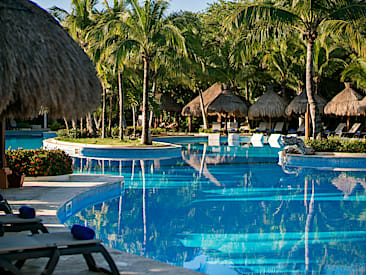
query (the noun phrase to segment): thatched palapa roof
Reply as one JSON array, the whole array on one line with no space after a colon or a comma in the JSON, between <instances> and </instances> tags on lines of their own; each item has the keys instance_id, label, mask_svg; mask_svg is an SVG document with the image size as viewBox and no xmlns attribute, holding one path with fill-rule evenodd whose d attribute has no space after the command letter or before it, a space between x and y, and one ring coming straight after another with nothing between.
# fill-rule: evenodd
<instances>
[{"instance_id":1,"label":"thatched palapa roof","mask_svg":"<svg viewBox=\"0 0 366 275\"><path fill-rule=\"evenodd\" d=\"M157 94L156 97L160 105L160 109L163 111L170 112L174 112L178 113L181 112L182 108L182 106L175 101L171 96L165 93L163 94Z\"/></svg>"},{"instance_id":2,"label":"thatched palapa roof","mask_svg":"<svg viewBox=\"0 0 366 275\"><path fill-rule=\"evenodd\" d=\"M308 102L307 95L306 91L302 91L299 95L294 98L287 107L285 111L285 112L287 116L296 115L301 115L306 113L307 106ZM324 106L326 105L327 101L319 95L315 95L315 100L317 103L320 113L324 113Z\"/></svg>"},{"instance_id":3,"label":"thatched palapa roof","mask_svg":"<svg viewBox=\"0 0 366 275\"><path fill-rule=\"evenodd\" d=\"M247 107L245 103L237 96L230 91L227 87L220 83L216 83L204 92L202 94L205 109L207 114L214 115L221 113L225 113L237 116L241 116L246 115L247 111ZM194 99L183 108L182 113L183 116L202 116L200 101L200 97L198 96Z\"/></svg>"},{"instance_id":4,"label":"thatched palapa roof","mask_svg":"<svg viewBox=\"0 0 366 275\"><path fill-rule=\"evenodd\" d=\"M248 112L248 108L246 104L237 96L230 91L226 90L225 90L217 96L207 108L207 112L209 113L226 114L224 113L231 114L232 114L237 117L244 116L246 116Z\"/></svg>"},{"instance_id":5,"label":"thatched palapa roof","mask_svg":"<svg viewBox=\"0 0 366 275\"><path fill-rule=\"evenodd\" d=\"M341 92L338 94L325 106L324 111L325 114L333 114L337 116L357 116L361 115L359 108L360 106L360 101L363 97L355 91L350 87L350 83L345 83L346 88Z\"/></svg>"},{"instance_id":6,"label":"thatched palapa roof","mask_svg":"<svg viewBox=\"0 0 366 275\"><path fill-rule=\"evenodd\" d=\"M41 106L48 108L50 116L57 117L76 118L95 108L100 103L101 86L92 63L88 57L72 38L68 35L53 17L33 3L25 0L0 0L0 98L0 116L5 117L32 117L37 116Z\"/></svg>"},{"instance_id":7,"label":"thatched palapa roof","mask_svg":"<svg viewBox=\"0 0 366 275\"><path fill-rule=\"evenodd\" d=\"M250 119L256 119L264 117L273 118L277 118L285 116L285 110L287 106L287 101L273 91L272 86L267 86L267 92L260 97L249 109L248 115Z\"/></svg>"},{"instance_id":8,"label":"thatched palapa roof","mask_svg":"<svg viewBox=\"0 0 366 275\"><path fill-rule=\"evenodd\" d=\"M366 115L366 97L364 97L359 103L359 107L358 109L360 113L360 114L365 115Z\"/></svg>"}]
</instances>

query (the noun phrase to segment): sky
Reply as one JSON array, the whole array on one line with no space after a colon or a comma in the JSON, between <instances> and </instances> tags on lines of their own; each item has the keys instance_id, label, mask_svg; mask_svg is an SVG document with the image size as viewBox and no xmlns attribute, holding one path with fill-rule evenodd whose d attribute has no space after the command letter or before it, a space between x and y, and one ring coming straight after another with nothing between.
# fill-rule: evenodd
<instances>
[{"instance_id":1,"label":"sky","mask_svg":"<svg viewBox=\"0 0 366 275\"><path fill-rule=\"evenodd\" d=\"M170 3L170 11L176 11L183 10L195 12L200 11L205 9L209 3L212 3L216 0L171 0ZM71 0L31 0L40 6L45 9L47 9L54 6L70 11L71 5ZM98 2L102 3L102 0Z\"/></svg>"}]
</instances>

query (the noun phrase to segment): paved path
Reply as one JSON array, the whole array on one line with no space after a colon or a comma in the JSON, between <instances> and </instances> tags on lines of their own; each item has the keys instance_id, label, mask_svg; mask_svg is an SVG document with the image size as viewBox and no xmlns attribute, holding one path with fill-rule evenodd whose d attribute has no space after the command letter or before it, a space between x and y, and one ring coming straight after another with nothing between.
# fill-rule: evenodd
<instances>
[{"instance_id":1,"label":"paved path","mask_svg":"<svg viewBox=\"0 0 366 275\"><path fill-rule=\"evenodd\" d=\"M6 189L0 189L0 192L7 198L13 209L17 209L24 204L35 208L38 215L51 232L62 231L68 230L64 225L60 224L56 214L58 209L66 202L73 197L90 189L112 181L121 181L122 177L114 177L102 176L96 181L91 181L91 178L86 178L87 181L82 182L68 181L77 179L75 177L67 180L65 177L59 177L57 181L49 182L45 182L27 181L22 188ZM202 274L196 272L155 261L149 259L108 248L109 251L118 267L121 274L139 275L140 274L177 274L187 275ZM86 264L82 256L75 255L73 256L65 256L61 257L54 274L66 275L81 274L99 274L97 273L88 271ZM46 263L46 259L29 260L22 269L24 273L29 275L40 274ZM99 266L104 266L104 259L98 255L94 255Z\"/></svg>"}]
</instances>

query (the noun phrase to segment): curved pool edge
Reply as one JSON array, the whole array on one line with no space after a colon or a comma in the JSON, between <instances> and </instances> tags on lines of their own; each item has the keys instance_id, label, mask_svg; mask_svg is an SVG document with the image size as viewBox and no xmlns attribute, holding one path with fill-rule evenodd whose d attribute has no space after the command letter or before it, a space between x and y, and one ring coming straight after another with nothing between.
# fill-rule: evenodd
<instances>
[{"instance_id":1,"label":"curved pool edge","mask_svg":"<svg viewBox=\"0 0 366 275\"><path fill-rule=\"evenodd\" d=\"M163 142L159 142L160 145L156 146L131 146L97 145L77 143L65 142L56 140L53 138L49 139L43 140L43 148L48 149L57 149L65 151L68 154L73 157L99 158L102 159L106 158L111 159L142 159L146 160L150 159L161 158L163 154L165 158L170 158L179 157L181 153L182 146L174 144Z\"/></svg>"},{"instance_id":2,"label":"curved pool edge","mask_svg":"<svg viewBox=\"0 0 366 275\"><path fill-rule=\"evenodd\" d=\"M17 208L24 205L29 205L35 208L37 212L37 216L41 218L44 225L48 228L50 232L69 232L69 230L61 223L56 214L57 210L64 204L71 199L79 195L96 187L101 187L117 181L124 177L87 174L70 174L72 175L57 176L51 178L27 178L22 188L0 189L2 193L12 205L12 207ZM119 270L133 274L144 274L151 275L156 274L156 270L163 270L171 274L182 274L192 275L201 273L153 260L144 257L131 254L114 249L105 244L106 248L112 257ZM60 257L57 267L58 273L67 274L78 274L80 273L93 275L96 272L89 272L82 257ZM29 274L40 274L44 265L43 260L33 259L30 264L25 264L22 268L23 272ZM67 181L72 179L76 182ZM94 177L94 182L90 179Z\"/></svg>"},{"instance_id":3,"label":"curved pool edge","mask_svg":"<svg viewBox=\"0 0 366 275\"><path fill-rule=\"evenodd\" d=\"M366 171L366 153L349 153L327 152L317 152L313 155L289 154L283 155L282 150L279 154L279 164L288 167L308 168L312 168L328 170L338 170L361 171Z\"/></svg>"}]
</instances>

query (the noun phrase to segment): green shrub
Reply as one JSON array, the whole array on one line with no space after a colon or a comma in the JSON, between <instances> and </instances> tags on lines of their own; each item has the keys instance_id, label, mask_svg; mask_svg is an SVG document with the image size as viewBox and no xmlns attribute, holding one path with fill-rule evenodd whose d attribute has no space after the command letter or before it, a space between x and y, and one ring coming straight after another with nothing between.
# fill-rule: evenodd
<instances>
[{"instance_id":1,"label":"green shrub","mask_svg":"<svg viewBox=\"0 0 366 275\"><path fill-rule=\"evenodd\" d=\"M339 138L335 137L329 137L328 139L314 140L305 140L305 144L312 147L316 152L338 152L359 153L366 153L366 140L358 139Z\"/></svg>"},{"instance_id":2,"label":"green shrub","mask_svg":"<svg viewBox=\"0 0 366 275\"><path fill-rule=\"evenodd\" d=\"M151 128L150 130L152 135L158 135L162 133L165 133L166 131L165 129L157 127L158 128Z\"/></svg>"},{"instance_id":3,"label":"green shrub","mask_svg":"<svg viewBox=\"0 0 366 275\"><path fill-rule=\"evenodd\" d=\"M30 128L31 127L29 123L25 122L18 122L17 124L18 128Z\"/></svg>"},{"instance_id":4,"label":"green shrub","mask_svg":"<svg viewBox=\"0 0 366 275\"><path fill-rule=\"evenodd\" d=\"M134 130L133 126L128 126L125 130L124 132L126 136L129 136L133 134ZM143 127L140 126L136 127L136 134L137 136L141 136L142 132L142 128Z\"/></svg>"},{"instance_id":5,"label":"green shrub","mask_svg":"<svg viewBox=\"0 0 366 275\"><path fill-rule=\"evenodd\" d=\"M57 130L57 135L61 138L65 139L70 138L70 139L83 138L88 138L97 137L98 135L98 133L95 134L97 135L93 135L86 129L72 129L66 130L68 129L63 129L58 131Z\"/></svg>"},{"instance_id":6,"label":"green shrub","mask_svg":"<svg viewBox=\"0 0 366 275\"><path fill-rule=\"evenodd\" d=\"M42 149L34 150L25 150L20 149L16 150L10 150L6 151L6 158L7 166L14 172L28 176L52 176L68 174L72 173L72 162L71 157L64 152L60 150L46 150Z\"/></svg>"},{"instance_id":7,"label":"green shrub","mask_svg":"<svg viewBox=\"0 0 366 275\"><path fill-rule=\"evenodd\" d=\"M64 128L63 125L62 126L59 122L55 121L50 125L50 130L53 131L57 131Z\"/></svg>"}]
</instances>

